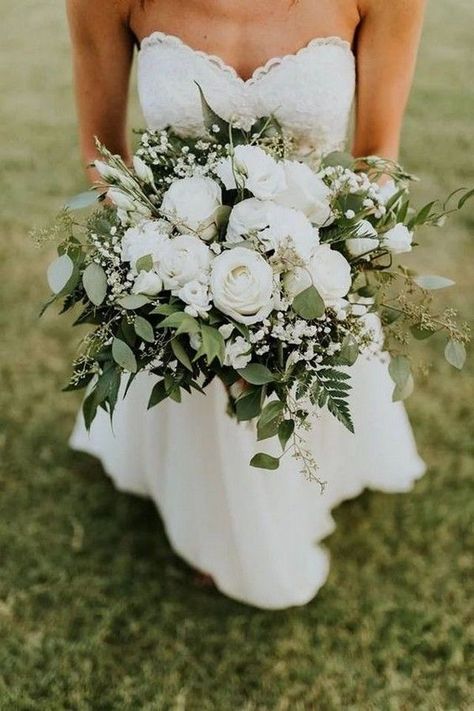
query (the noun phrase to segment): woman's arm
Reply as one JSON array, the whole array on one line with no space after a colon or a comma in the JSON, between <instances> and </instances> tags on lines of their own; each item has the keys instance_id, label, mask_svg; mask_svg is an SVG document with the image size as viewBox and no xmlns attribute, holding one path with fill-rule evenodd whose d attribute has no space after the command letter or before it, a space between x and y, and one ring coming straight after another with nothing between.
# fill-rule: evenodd
<instances>
[{"instance_id":1,"label":"woman's arm","mask_svg":"<svg viewBox=\"0 0 474 711\"><path fill-rule=\"evenodd\" d=\"M73 49L76 96L79 121L81 154L87 165L98 156L94 140L95 136L113 152L119 154L128 159L129 151L126 133L126 125L129 81L133 55L134 39L128 25L128 14L126 4L123 0L67 0L68 16ZM89 178L95 179L94 171L89 169Z\"/></svg>"},{"instance_id":2,"label":"woman's arm","mask_svg":"<svg viewBox=\"0 0 474 711\"><path fill-rule=\"evenodd\" d=\"M356 126L352 153L357 157L374 154L397 161L403 117L413 78L426 0L363 0L360 4L361 21L357 37L356 49L358 73L356 107Z\"/></svg>"}]
</instances>

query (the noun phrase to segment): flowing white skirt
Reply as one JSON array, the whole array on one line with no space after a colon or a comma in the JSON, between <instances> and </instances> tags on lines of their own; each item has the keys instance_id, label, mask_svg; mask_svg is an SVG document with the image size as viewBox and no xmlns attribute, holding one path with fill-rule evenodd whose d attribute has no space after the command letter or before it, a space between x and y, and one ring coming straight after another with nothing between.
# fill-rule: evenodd
<instances>
[{"instance_id":1,"label":"flowing white skirt","mask_svg":"<svg viewBox=\"0 0 474 711\"><path fill-rule=\"evenodd\" d=\"M222 385L216 381L209 386L207 397L197 393L185 397L180 405L168 400L147 412L146 407L153 380L146 373L137 377L126 398L118 402L112 431L108 415L100 410L89 435L79 414L70 442L73 448L91 453L99 458L118 489L152 498L161 514L171 545L178 554L194 567L211 575L220 591L237 600L262 608L276 609L306 604L326 581L329 567L328 553L319 543L335 528L330 510L344 500L356 496L366 487L387 492L407 492L424 471L403 405L391 402L392 383L385 364L378 359L361 358L353 368L352 410L357 434L352 435L326 411L315 420L308 440L320 466L319 476L328 483L323 495L317 482L307 482L299 472L298 463L290 456L284 457L278 471L264 471L249 467L249 460L257 450L273 450L273 444L257 443L252 425L235 421L225 414L227 395Z\"/></svg>"}]
</instances>

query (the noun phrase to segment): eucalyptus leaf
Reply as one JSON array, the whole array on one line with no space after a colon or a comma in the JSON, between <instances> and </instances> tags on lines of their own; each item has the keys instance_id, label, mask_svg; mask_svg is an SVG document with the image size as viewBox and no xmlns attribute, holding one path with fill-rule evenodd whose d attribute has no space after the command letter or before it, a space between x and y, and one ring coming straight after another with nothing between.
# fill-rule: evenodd
<instances>
[{"instance_id":1,"label":"eucalyptus leaf","mask_svg":"<svg viewBox=\"0 0 474 711\"><path fill-rule=\"evenodd\" d=\"M448 363L454 367L460 370L462 369L465 363L466 357L466 349L463 343L450 339L446 345L444 352L445 358Z\"/></svg>"},{"instance_id":2,"label":"eucalyptus leaf","mask_svg":"<svg viewBox=\"0 0 474 711\"><path fill-rule=\"evenodd\" d=\"M201 102L203 121L206 128L212 135L216 135L216 131L212 130L216 127L218 128L217 134L222 138L224 137L228 137L229 133L229 124L212 109L207 101L201 86L196 81L195 83L198 89Z\"/></svg>"},{"instance_id":3,"label":"eucalyptus leaf","mask_svg":"<svg viewBox=\"0 0 474 711\"><path fill-rule=\"evenodd\" d=\"M129 372L136 372L138 368L135 356L130 347L123 341L117 338L114 338L112 344L112 355L116 363Z\"/></svg>"},{"instance_id":4,"label":"eucalyptus leaf","mask_svg":"<svg viewBox=\"0 0 474 711\"><path fill-rule=\"evenodd\" d=\"M394 402L401 401L406 399L413 393L414 387L414 381L413 377L410 372L407 379L404 384L396 384L392 396L392 401Z\"/></svg>"},{"instance_id":5,"label":"eucalyptus leaf","mask_svg":"<svg viewBox=\"0 0 474 711\"><path fill-rule=\"evenodd\" d=\"M168 393L166 391L164 380L162 380L155 384L152 390L149 400L148 405L148 409L152 408L164 400L168 397Z\"/></svg>"},{"instance_id":6,"label":"eucalyptus leaf","mask_svg":"<svg viewBox=\"0 0 474 711\"><path fill-rule=\"evenodd\" d=\"M414 278L415 283L422 288L426 290L436 290L452 286L456 283L448 278L440 276L434 275L421 275Z\"/></svg>"},{"instance_id":7,"label":"eucalyptus leaf","mask_svg":"<svg viewBox=\"0 0 474 711\"><path fill-rule=\"evenodd\" d=\"M237 371L244 380L255 385L262 385L271 382L275 380L274 376L268 368L262 364L256 363L251 363L244 368Z\"/></svg>"},{"instance_id":8,"label":"eucalyptus leaf","mask_svg":"<svg viewBox=\"0 0 474 711\"><path fill-rule=\"evenodd\" d=\"M345 168L349 168L353 166L354 162L354 159L352 155L346 152L338 151L333 151L325 156L323 162L324 166L328 167L335 166L341 166Z\"/></svg>"},{"instance_id":9,"label":"eucalyptus leaf","mask_svg":"<svg viewBox=\"0 0 474 711\"><path fill-rule=\"evenodd\" d=\"M71 258L67 254L63 254L55 259L49 266L47 272L47 278L50 289L53 293L58 294L65 288L72 276L74 271L74 264Z\"/></svg>"},{"instance_id":10,"label":"eucalyptus leaf","mask_svg":"<svg viewBox=\"0 0 474 711\"><path fill-rule=\"evenodd\" d=\"M107 278L105 272L101 266L95 262L91 262L84 271L82 277L83 285L87 295L91 302L96 306L100 306L105 299L107 291Z\"/></svg>"},{"instance_id":11,"label":"eucalyptus leaf","mask_svg":"<svg viewBox=\"0 0 474 711\"><path fill-rule=\"evenodd\" d=\"M143 256L138 259L135 265L137 272L144 271L148 272L152 270L153 266L153 257L149 254Z\"/></svg>"},{"instance_id":12,"label":"eucalyptus leaf","mask_svg":"<svg viewBox=\"0 0 474 711\"><path fill-rule=\"evenodd\" d=\"M406 356L401 355L392 357L388 367L389 373L393 381L398 387L403 389L405 387L411 376L411 372L409 360Z\"/></svg>"},{"instance_id":13,"label":"eucalyptus leaf","mask_svg":"<svg viewBox=\"0 0 474 711\"><path fill-rule=\"evenodd\" d=\"M317 290L314 286L310 286L302 291L294 298L292 306L293 309L296 314L307 320L315 319L321 317L324 313L325 309L324 302Z\"/></svg>"},{"instance_id":14,"label":"eucalyptus leaf","mask_svg":"<svg viewBox=\"0 0 474 711\"><path fill-rule=\"evenodd\" d=\"M134 329L137 335L145 341L151 343L153 343L155 339L154 331L152 326L149 321L141 316L136 316L134 323Z\"/></svg>"},{"instance_id":15,"label":"eucalyptus leaf","mask_svg":"<svg viewBox=\"0 0 474 711\"><path fill-rule=\"evenodd\" d=\"M69 199L65 204L65 208L71 210L79 210L84 209L90 207L98 202L99 197L99 193L94 189L92 189L78 194Z\"/></svg>"},{"instance_id":16,"label":"eucalyptus leaf","mask_svg":"<svg viewBox=\"0 0 474 711\"><path fill-rule=\"evenodd\" d=\"M258 416L261 411L261 407L262 393L261 388L256 388L243 395L237 400L235 405L237 418L240 421L248 421Z\"/></svg>"},{"instance_id":17,"label":"eucalyptus leaf","mask_svg":"<svg viewBox=\"0 0 474 711\"><path fill-rule=\"evenodd\" d=\"M279 468L279 459L275 457L265 453L258 453L251 458L250 464L252 467L269 470L275 470Z\"/></svg>"},{"instance_id":18,"label":"eucalyptus leaf","mask_svg":"<svg viewBox=\"0 0 474 711\"><path fill-rule=\"evenodd\" d=\"M131 294L120 298L118 302L122 307L128 310L134 310L140 308L149 302L149 297L143 294Z\"/></svg>"},{"instance_id":19,"label":"eucalyptus leaf","mask_svg":"<svg viewBox=\"0 0 474 711\"><path fill-rule=\"evenodd\" d=\"M293 420L284 420L280 422L278 429L278 437L283 451L285 449L290 438L293 434L295 428L295 424Z\"/></svg>"},{"instance_id":20,"label":"eucalyptus leaf","mask_svg":"<svg viewBox=\"0 0 474 711\"><path fill-rule=\"evenodd\" d=\"M338 354L336 361L338 365L352 366L356 362L359 355L359 348L357 343L355 339L351 335L347 335L344 339L341 345L341 349Z\"/></svg>"},{"instance_id":21,"label":"eucalyptus leaf","mask_svg":"<svg viewBox=\"0 0 474 711\"><path fill-rule=\"evenodd\" d=\"M270 423L272 421L276 419L280 419L284 408L284 403L279 400L273 400L268 403L264 407L260 416L259 421L260 425L263 427Z\"/></svg>"}]
</instances>

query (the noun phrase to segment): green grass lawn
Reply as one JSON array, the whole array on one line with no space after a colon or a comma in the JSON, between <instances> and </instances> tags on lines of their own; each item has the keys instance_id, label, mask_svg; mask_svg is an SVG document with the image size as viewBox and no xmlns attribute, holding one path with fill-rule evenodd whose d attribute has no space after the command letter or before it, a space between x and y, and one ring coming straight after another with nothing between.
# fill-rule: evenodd
<instances>
[{"instance_id":1,"label":"green grass lawn","mask_svg":"<svg viewBox=\"0 0 474 711\"><path fill-rule=\"evenodd\" d=\"M46 224L66 198L83 187L76 141L67 40L62 4L52 0L3 0L0 89L0 209L1 213L0 412L0 711L215 709L247 711L316 709L437 710L474 709L472 533L473 513L472 367L461 376L428 351L434 369L407 404L429 472L409 496L366 493L336 510L337 530L327 541L333 560L329 581L315 600L304 608L272 613L251 609L195 585L192 571L172 553L152 503L116 492L95 459L68 451L67 440L80 399L58 392L66 380L76 335L52 313L38 323L38 305L48 295L43 272L53 248L38 251L27 237L33 224ZM425 180L419 191L442 196L459 185L473 184L472 34L474 7L471 0L432 0L404 137L403 163ZM467 210L446 228L425 238L432 250L419 250L418 261L458 281L458 289L443 298L454 299L465 318L471 314L472 211ZM134 107L132 123L141 125Z\"/></svg>"}]
</instances>

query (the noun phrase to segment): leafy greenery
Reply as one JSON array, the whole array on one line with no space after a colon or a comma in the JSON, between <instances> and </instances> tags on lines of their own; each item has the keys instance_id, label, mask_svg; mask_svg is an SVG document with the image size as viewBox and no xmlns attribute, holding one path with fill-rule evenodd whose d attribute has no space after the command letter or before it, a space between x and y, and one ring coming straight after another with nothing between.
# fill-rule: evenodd
<instances>
[{"instance_id":1,"label":"leafy greenery","mask_svg":"<svg viewBox=\"0 0 474 711\"><path fill-rule=\"evenodd\" d=\"M215 591L199 587L191 570L172 551L152 503L115 491L96 459L67 450L67 438L82 397L57 394L67 377L76 339L67 323L47 314L38 324L37 303L47 292L43 274L54 253L38 252L26 237L33 224L46 222L66 197L82 188L71 92L67 33L57 2L27 0L2 6L4 64L16 69L0 75L2 152L0 206L2 232L1 329L0 488L0 708L4 711L157 711L185 709L204 711L346 711L468 711L472 705L471 657L473 473L472 363L461 377L439 358L436 334L426 345L434 369L407 403L421 451L430 471L409 496L367 492L335 511L337 527L327 543L332 559L329 581L309 605L276 613L256 610L234 602ZM429 5L416 89L410 106L404 140L404 163L422 178L420 199L472 181L472 94L466 91L466 77L472 76L472 33L474 6L466 0L452 4L434 0ZM448 232L429 235L419 260L435 274L442 256L444 269L459 284L445 303L454 297L463 317L471 315L472 217L467 210L452 222ZM131 125L141 124L135 113Z\"/></svg>"}]
</instances>

